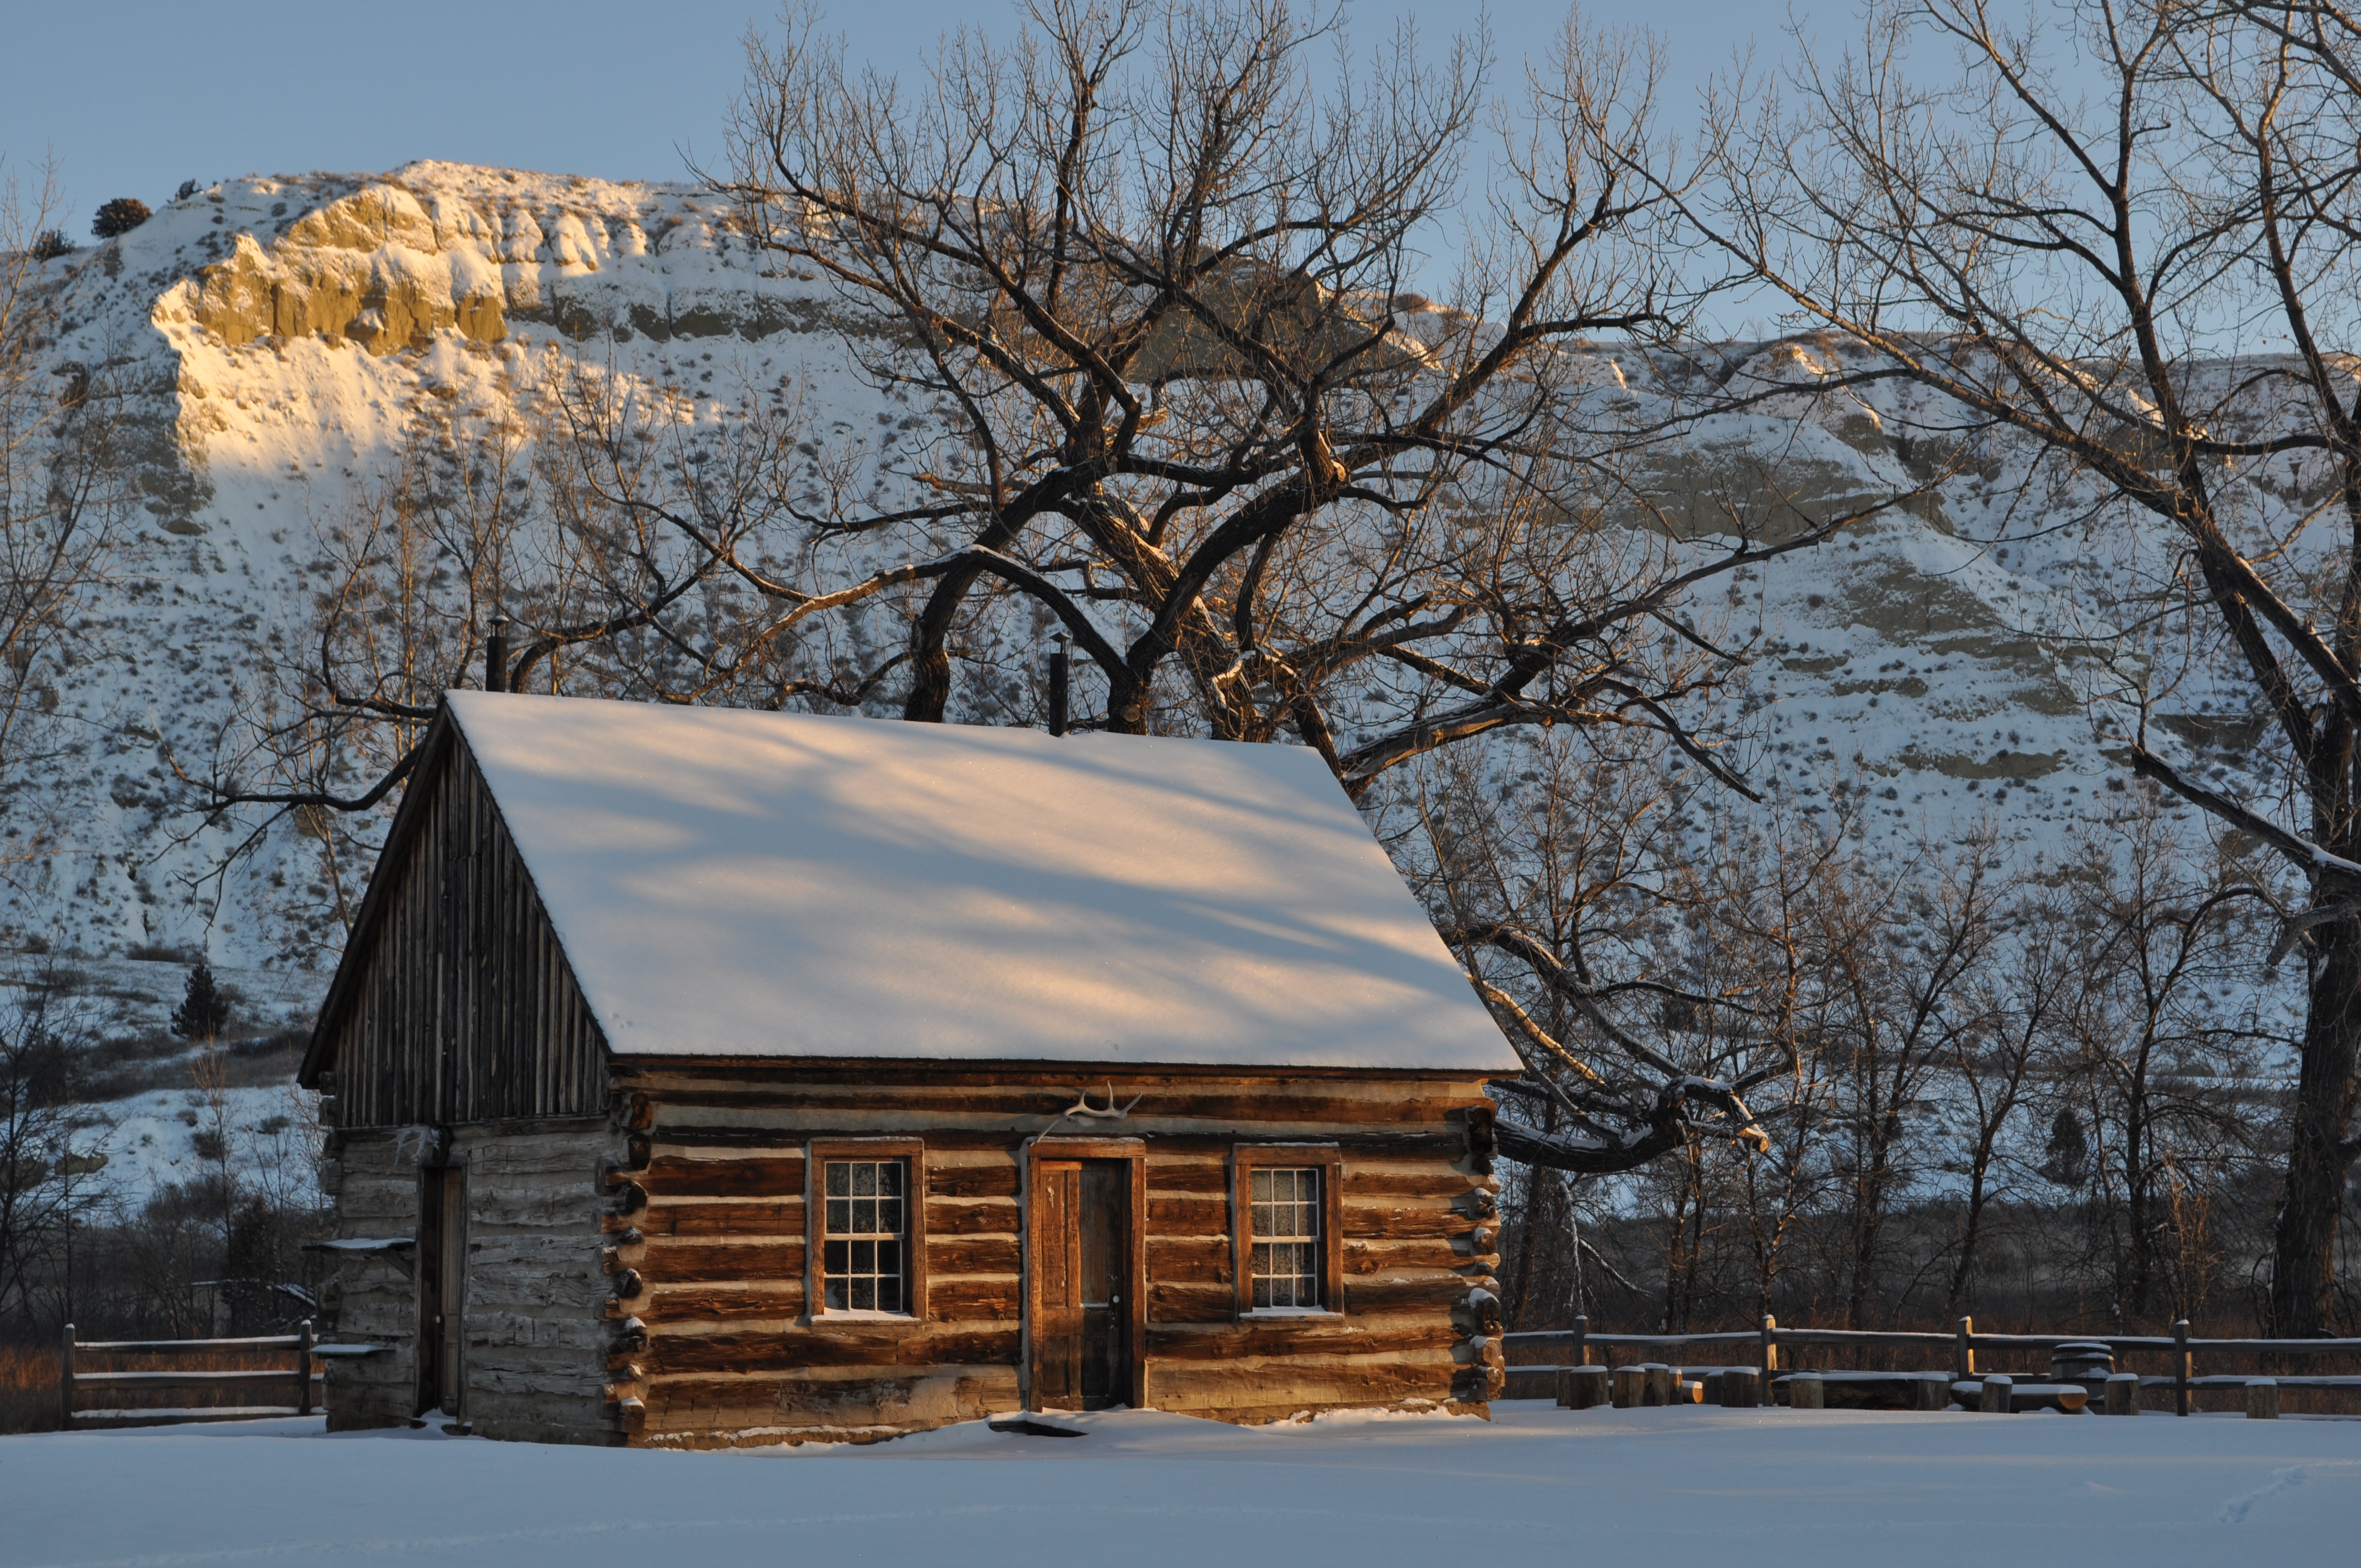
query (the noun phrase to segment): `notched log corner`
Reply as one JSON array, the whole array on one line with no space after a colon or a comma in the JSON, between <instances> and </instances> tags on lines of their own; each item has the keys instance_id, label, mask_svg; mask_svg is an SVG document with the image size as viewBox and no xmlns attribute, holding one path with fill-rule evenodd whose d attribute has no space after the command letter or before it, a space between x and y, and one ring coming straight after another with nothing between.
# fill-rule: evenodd
<instances>
[{"instance_id":1,"label":"notched log corner","mask_svg":"<svg viewBox=\"0 0 2361 1568\"><path fill-rule=\"evenodd\" d=\"M645 1176L652 1155L652 1140L644 1134L633 1133L625 1139L625 1154L620 1158L609 1156L600 1161L600 1181L603 1186L611 1189L627 1180Z\"/></svg>"},{"instance_id":2,"label":"notched log corner","mask_svg":"<svg viewBox=\"0 0 2361 1568\"><path fill-rule=\"evenodd\" d=\"M1467 1149L1466 1165L1472 1174L1489 1177L1493 1172L1497 1144L1495 1125L1496 1113L1492 1106L1469 1106L1461 1113L1465 1120Z\"/></svg>"},{"instance_id":3,"label":"notched log corner","mask_svg":"<svg viewBox=\"0 0 2361 1568\"><path fill-rule=\"evenodd\" d=\"M1483 1336L1498 1336L1503 1332L1504 1319L1500 1302L1495 1294L1479 1287L1453 1304L1454 1325Z\"/></svg>"},{"instance_id":4,"label":"notched log corner","mask_svg":"<svg viewBox=\"0 0 2361 1568\"><path fill-rule=\"evenodd\" d=\"M1499 1213L1498 1200L1493 1192L1481 1188L1474 1189L1454 1202L1453 1211L1488 1223L1498 1221Z\"/></svg>"}]
</instances>

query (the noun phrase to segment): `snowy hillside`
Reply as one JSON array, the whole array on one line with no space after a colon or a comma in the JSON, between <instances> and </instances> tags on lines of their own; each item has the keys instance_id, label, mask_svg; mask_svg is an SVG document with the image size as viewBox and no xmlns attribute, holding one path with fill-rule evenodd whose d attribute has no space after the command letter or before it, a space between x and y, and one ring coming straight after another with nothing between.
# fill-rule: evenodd
<instances>
[{"instance_id":1,"label":"snowy hillside","mask_svg":"<svg viewBox=\"0 0 2361 1568\"><path fill-rule=\"evenodd\" d=\"M311 969L322 986L340 932L319 844L287 827L221 873L255 819L203 824L170 808L170 755L202 759L267 648L297 657L323 566L317 529L390 468L408 424L429 407L513 408L569 354L631 383L675 389L712 418L750 389L791 387L808 417L879 454L926 439L922 420L865 384L843 346L841 308L821 282L773 270L711 197L691 190L424 162L382 177L247 178L197 192L119 240L50 264L67 302L60 365L105 366L127 388L145 508L129 547L43 700L53 755L24 798L58 822L60 849L0 893L0 932L97 956L153 943L208 950L219 964ZM2028 850L2052 839L2115 780L2084 701L2095 672L2066 642L2096 595L2138 592L2148 549L2112 516L2040 532L2025 527L2022 453L1975 453L1936 493L1815 555L1790 556L1701 609L1741 636L1758 627L1769 648L1746 702L1757 738L1740 763L1810 807L1832 788L1866 787L1871 828L1903 839L1993 815ZM1770 463L1806 510L1851 504L1931 474L1922 431L1944 422L1897 389L1784 416L1775 407L1709 424L1660 482L1674 496ZM2223 750L2214 765L2235 772L2254 731L2207 692L2176 696L2183 736ZM1733 382L1818 370L1807 348L1781 344L1737 353ZM1614 367L1633 397L1661 395L1646 364ZM1983 543L2003 532L2035 536L2009 550Z\"/></svg>"}]
</instances>

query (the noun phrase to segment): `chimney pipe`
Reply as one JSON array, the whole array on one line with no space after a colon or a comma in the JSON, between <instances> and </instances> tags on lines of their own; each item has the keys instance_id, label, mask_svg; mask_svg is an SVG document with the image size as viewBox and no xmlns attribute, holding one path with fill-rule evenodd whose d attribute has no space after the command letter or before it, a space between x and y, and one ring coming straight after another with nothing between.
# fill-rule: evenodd
<instances>
[{"instance_id":1,"label":"chimney pipe","mask_svg":"<svg viewBox=\"0 0 2361 1568\"><path fill-rule=\"evenodd\" d=\"M1056 646L1049 660L1049 731L1053 736L1064 736L1069 730L1070 663L1066 636L1060 632L1055 638Z\"/></svg>"},{"instance_id":2,"label":"chimney pipe","mask_svg":"<svg viewBox=\"0 0 2361 1568\"><path fill-rule=\"evenodd\" d=\"M490 621L485 647L484 689L488 692L506 691L508 628L509 620L505 614L496 614Z\"/></svg>"}]
</instances>

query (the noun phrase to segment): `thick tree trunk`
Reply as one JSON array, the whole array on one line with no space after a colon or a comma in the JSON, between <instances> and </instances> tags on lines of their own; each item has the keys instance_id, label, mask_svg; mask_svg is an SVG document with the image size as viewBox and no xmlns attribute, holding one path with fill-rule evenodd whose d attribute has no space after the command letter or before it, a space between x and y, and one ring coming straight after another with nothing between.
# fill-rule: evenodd
<instances>
[{"instance_id":1,"label":"thick tree trunk","mask_svg":"<svg viewBox=\"0 0 2361 1568\"><path fill-rule=\"evenodd\" d=\"M2119 1320L2136 1322L2147 1322L2153 1297L2155 1245L2152 1195L2152 1168L2148 1157L2145 1088L2148 1080L2145 1050L2136 1073L2126 1123L2125 1144L2127 1271L2118 1290Z\"/></svg>"},{"instance_id":2,"label":"thick tree trunk","mask_svg":"<svg viewBox=\"0 0 2361 1568\"><path fill-rule=\"evenodd\" d=\"M2342 1201L2350 1162L2343 1146L2361 1098L2361 1078L2356 1078L2356 1043L2361 1043L2361 927L2347 920L2316 934L2325 951L2313 970L2291 1129L2286 1189L2277 1227L2270 1299L2271 1332L2281 1337L2316 1337L2329 1332L2334 1295L2334 1255Z\"/></svg>"},{"instance_id":3,"label":"thick tree trunk","mask_svg":"<svg viewBox=\"0 0 2361 1568\"><path fill-rule=\"evenodd\" d=\"M1958 1255L1949 1278L1946 1299L1946 1319L1957 1317L1972 1273L1988 1198L1988 1179L1993 1156L1993 1140L1989 1131L1981 1136L1970 1169L1971 1185L1966 1199Z\"/></svg>"}]
</instances>

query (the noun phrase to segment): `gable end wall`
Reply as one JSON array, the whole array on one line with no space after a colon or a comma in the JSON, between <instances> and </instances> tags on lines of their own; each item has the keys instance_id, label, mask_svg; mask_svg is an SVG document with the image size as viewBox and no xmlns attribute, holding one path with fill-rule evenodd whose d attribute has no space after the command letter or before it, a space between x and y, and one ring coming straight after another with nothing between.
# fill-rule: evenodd
<instances>
[{"instance_id":1,"label":"gable end wall","mask_svg":"<svg viewBox=\"0 0 2361 1568\"><path fill-rule=\"evenodd\" d=\"M335 1123L346 1128L434 1125L602 1114L606 1107L605 1047L538 894L463 738L454 737L413 821L395 840L396 863L379 865L376 877L394 880L346 961L362 964L331 1036L326 1061L335 1070Z\"/></svg>"}]
</instances>

